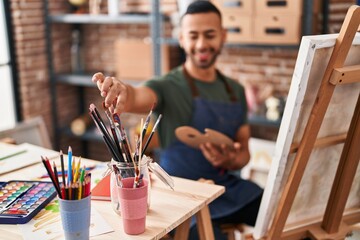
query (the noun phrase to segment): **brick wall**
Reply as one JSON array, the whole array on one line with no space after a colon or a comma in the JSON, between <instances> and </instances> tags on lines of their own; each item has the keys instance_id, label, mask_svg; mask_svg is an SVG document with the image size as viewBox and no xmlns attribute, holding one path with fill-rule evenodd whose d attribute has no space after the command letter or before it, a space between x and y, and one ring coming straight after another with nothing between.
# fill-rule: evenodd
<instances>
[{"instance_id":1,"label":"brick wall","mask_svg":"<svg viewBox=\"0 0 360 240\"><path fill-rule=\"evenodd\" d=\"M11 3L13 30L16 52L18 73L19 77L19 89L21 105L21 112L24 119L34 117L39 115L43 116L49 130L51 130L51 116L49 86L46 55L45 56L46 42L44 36L45 30L45 26L43 18L43 13L41 10L43 6L43 1L39 0L27 1L13 0Z\"/></svg>"},{"instance_id":2,"label":"brick wall","mask_svg":"<svg viewBox=\"0 0 360 240\"><path fill-rule=\"evenodd\" d=\"M49 89L49 78L47 68L45 29L43 13L44 0L10 0L11 4L13 25L20 85L21 111L24 119L40 115L44 117L49 133L53 132L51 116L51 97ZM222 71L245 85L253 85L260 89L271 86L275 95L286 96L290 83L297 54L297 49L226 47L219 59L218 66ZM113 43L117 37L135 38L149 36L149 29L147 25L85 25L80 27L84 37L85 67L91 74L99 70L113 75L114 69ZM52 59L56 72L69 72L71 68L71 56L70 51L72 26L65 24L53 24L51 34L54 58ZM79 113L79 88L67 85L58 85L56 93L57 98L59 123L63 126L68 125ZM338 32L345 15L347 8L356 2L348 0L331 0L330 13L329 32ZM103 144L92 143L88 147L92 158L108 160L109 156ZM69 11L68 1L49 0L49 4L51 13L64 13ZM75 139L61 138L61 149L66 150L68 145L72 144L75 154L82 151L82 144ZM97 89L85 88L85 107L91 102L100 102ZM106 1L102 1L101 12L106 13ZM167 34L170 33L169 26L165 26ZM173 54L174 58L178 58L178 54Z\"/></svg>"}]
</instances>

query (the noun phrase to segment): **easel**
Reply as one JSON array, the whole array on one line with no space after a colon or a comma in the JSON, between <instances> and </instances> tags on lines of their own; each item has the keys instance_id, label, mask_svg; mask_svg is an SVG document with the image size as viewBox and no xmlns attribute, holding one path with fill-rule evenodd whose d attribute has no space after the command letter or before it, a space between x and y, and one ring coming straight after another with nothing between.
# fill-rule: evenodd
<instances>
[{"instance_id":1,"label":"easel","mask_svg":"<svg viewBox=\"0 0 360 240\"><path fill-rule=\"evenodd\" d=\"M277 210L267 237L269 240L292 239L299 239L307 237L314 239L333 239L335 240L344 239L353 224L360 222L360 208L351 215L344 216L345 205L348 198L360 158L360 96L359 96L349 128L345 138L345 142L335 178L322 222L312 223L292 230L288 232L283 232L284 227L289 214L310 156L314 146L321 145L331 145L339 142L339 139L335 139L331 137L323 139L316 139L327 109L335 89L339 85L360 82L360 65L350 66L344 67L344 63L348 54L356 32L360 24L360 6L352 6L348 11L324 75L313 107L297 152L287 183L281 196Z\"/></svg>"}]
</instances>

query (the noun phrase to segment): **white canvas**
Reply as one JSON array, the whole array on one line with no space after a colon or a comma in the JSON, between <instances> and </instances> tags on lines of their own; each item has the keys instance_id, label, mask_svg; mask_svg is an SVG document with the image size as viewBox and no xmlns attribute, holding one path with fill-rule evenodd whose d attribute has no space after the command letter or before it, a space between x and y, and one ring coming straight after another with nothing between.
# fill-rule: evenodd
<instances>
[{"instance_id":1,"label":"white canvas","mask_svg":"<svg viewBox=\"0 0 360 240\"><path fill-rule=\"evenodd\" d=\"M255 226L253 235L255 239L259 239L267 233L277 207L280 196L288 176L295 154L289 154L290 146L294 143L298 143L301 139L319 87L338 34L307 36L302 38L298 56L286 105L275 148L274 154L257 221ZM323 214L330 191L343 145L339 144L334 146L314 150L311 155L288 219L287 224L299 222L319 216ZM337 86L327 111L321 128L318 134L318 138L345 133L349 127L351 119L360 90L360 83L348 85ZM344 66L360 64L360 34L357 33ZM360 205L359 193L360 189L359 168L352 189L346 208Z\"/></svg>"}]
</instances>

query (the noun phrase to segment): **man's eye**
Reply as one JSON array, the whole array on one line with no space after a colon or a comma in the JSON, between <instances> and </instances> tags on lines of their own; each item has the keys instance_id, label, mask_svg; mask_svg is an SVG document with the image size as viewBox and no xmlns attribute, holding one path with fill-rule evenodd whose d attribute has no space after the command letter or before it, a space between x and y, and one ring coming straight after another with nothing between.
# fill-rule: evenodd
<instances>
[{"instance_id":1,"label":"man's eye","mask_svg":"<svg viewBox=\"0 0 360 240\"><path fill-rule=\"evenodd\" d=\"M215 38L215 35L206 35L207 40L208 39L212 39Z\"/></svg>"}]
</instances>

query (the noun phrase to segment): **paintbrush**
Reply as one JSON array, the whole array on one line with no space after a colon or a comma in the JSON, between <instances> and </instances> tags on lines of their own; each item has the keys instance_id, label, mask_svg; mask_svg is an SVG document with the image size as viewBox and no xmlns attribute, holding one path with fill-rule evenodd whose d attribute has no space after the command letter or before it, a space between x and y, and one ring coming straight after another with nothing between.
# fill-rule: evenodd
<instances>
[{"instance_id":1,"label":"paintbrush","mask_svg":"<svg viewBox=\"0 0 360 240\"><path fill-rule=\"evenodd\" d=\"M159 115L150 134L145 144L141 154L141 158L143 156L153 136L155 132L162 117L162 114L159 114Z\"/></svg>"},{"instance_id":2,"label":"paintbrush","mask_svg":"<svg viewBox=\"0 0 360 240\"><path fill-rule=\"evenodd\" d=\"M126 161L129 162L131 162L132 161L131 152L128 142L126 134L124 129L122 128L120 119L119 115L115 113L114 115L113 113L113 117L115 124L115 126L119 129L120 133L120 140L122 144L122 149L124 152L126 157Z\"/></svg>"},{"instance_id":3,"label":"paintbrush","mask_svg":"<svg viewBox=\"0 0 360 240\"><path fill-rule=\"evenodd\" d=\"M142 136L141 140L144 140L145 135L149 124L150 122L152 113L154 108L156 104L157 103L154 103L149 113L146 118L145 122L142 128L142 133L141 137Z\"/></svg>"},{"instance_id":4,"label":"paintbrush","mask_svg":"<svg viewBox=\"0 0 360 240\"><path fill-rule=\"evenodd\" d=\"M111 117L110 111L109 111L107 107L106 109L105 102L103 102L102 105L105 112L106 116L108 119L110 123L110 127L115 144L119 154L119 158L121 162L125 162L125 161L122 154L123 154L118 138L118 133L120 137L120 132L115 130L117 130L117 127L116 129L115 124Z\"/></svg>"},{"instance_id":5,"label":"paintbrush","mask_svg":"<svg viewBox=\"0 0 360 240\"><path fill-rule=\"evenodd\" d=\"M117 148L114 141L109 134L103 122L98 118L99 114L96 114L97 111L95 105L93 104L91 104L89 108L89 113L95 124L102 134L103 136L103 138L109 151L113 156L113 159L116 161L120 162L123 158L121 153L118 153Z\"/></svg>"}]
</instances>

